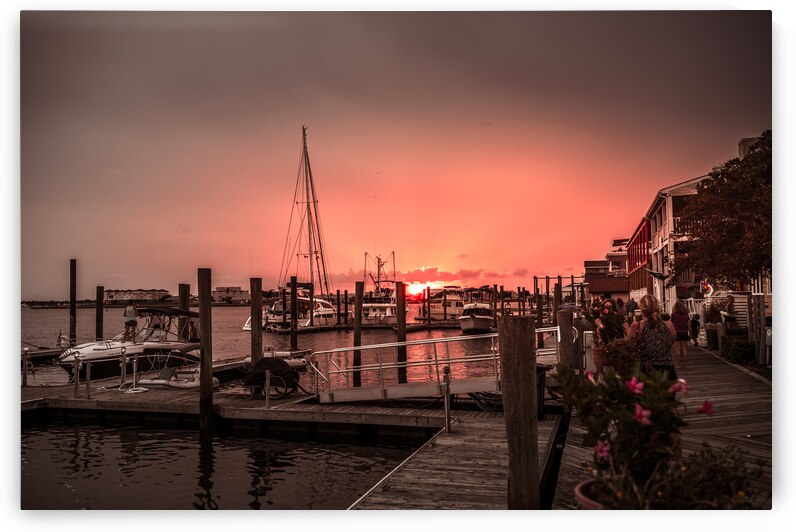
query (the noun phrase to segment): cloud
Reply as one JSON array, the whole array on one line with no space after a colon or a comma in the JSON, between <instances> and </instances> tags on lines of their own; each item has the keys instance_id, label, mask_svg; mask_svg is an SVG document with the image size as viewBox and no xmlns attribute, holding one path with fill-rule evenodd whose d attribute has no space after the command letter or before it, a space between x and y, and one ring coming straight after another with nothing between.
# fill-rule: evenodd
<instances>
[{"instance_id":1,"label":"cloud","mask_svg":"<svg viewBox=\"0 0 796 532\"><path fill-rule=\"evenodd\" d=\"M527 275L528 273L528 269L526 268L522 268L520 269L514 270L511 275L517 277L523 277Z\"/></svg>"},{"instance_id":2,"label":"cloud","mask_svg":"<svg viewBox=\"0 0 796 532\"><path fill-rule=\"evenodd\" d=\"M461 269L456 274L459 278L463 279L467 279L476 278L480 277L483 271L482 269L474 270Z\"/></svg>"}]
</instances>

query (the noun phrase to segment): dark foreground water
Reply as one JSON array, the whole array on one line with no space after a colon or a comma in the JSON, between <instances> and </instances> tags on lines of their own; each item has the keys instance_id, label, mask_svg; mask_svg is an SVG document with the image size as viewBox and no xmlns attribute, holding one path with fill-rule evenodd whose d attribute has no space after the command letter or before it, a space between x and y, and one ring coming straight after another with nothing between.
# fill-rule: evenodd
<instances>
[{"instance_id":1,"label":"dark foreground water","mask_svg":"<svg viewBox=\"0 0 796 532\"><path fill-rule=\"evenodd\" d=\"M49 424L23 427L21 444L21 509L345 509L415 449L407 447L365 446L335 443L293 442L259 437L216 436L204 444L195 430L156 430L137 427L107 427L95 425Z\"/></svg>"}]
</instances>

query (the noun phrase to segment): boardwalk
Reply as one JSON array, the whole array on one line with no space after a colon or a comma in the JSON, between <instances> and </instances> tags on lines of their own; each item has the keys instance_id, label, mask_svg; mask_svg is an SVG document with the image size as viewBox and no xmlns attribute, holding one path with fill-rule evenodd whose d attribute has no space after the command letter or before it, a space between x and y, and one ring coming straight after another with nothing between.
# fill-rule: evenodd
<instances>
[{"instance_id":1,"label":"boardwalk","mask_svg":"<svg viewBox=\"0 0 796 532\"><path fill-rule=\"evenodd\" d=\"M741 368L728 364L716 355L704 349L691 346L689 350L689 367L678 371L678 375L688 381L689 393L678 397L686 404L689 414L687 418L689 425L683 429L683 453L698 450L704 440L717 449L733 444L741 448L747 458L748 465L753 466L758 458L765 460L764 478L755 481L755 487L762 495L766 508L771 506L772 412L772 388L770 382ZM583 429L573 416L567 437L553 509L568 509L577 508L573 493L575 484L587 478L581 463L592 461L592 449L581 447ZM712 415L695 414L696 409L702 406L706 399L713 403L716 414Z\"/></svg>"},{"instance_id":2,"label":"boardwalk","mask_svg":"<svg viewBox=\"0 0 796 532\"><path fill-rule=\"evenodd\" d=\"M475 418L460 418L453 424L451 433L441 433L401 465L382 483L353 505L353 509L362 510L385 509L480 509L507 510L508 462L505 422L502 414L494 414L489 417ZM538 458L540 482L543 482L553 448L553 436L561 418L555 417L539 422Z\"/></svg>"}]
</instances>

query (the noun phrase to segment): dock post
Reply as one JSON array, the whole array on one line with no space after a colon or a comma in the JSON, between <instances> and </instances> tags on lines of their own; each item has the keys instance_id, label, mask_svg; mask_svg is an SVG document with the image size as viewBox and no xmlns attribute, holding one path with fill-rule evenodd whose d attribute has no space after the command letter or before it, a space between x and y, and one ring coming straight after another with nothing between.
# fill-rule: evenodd
<instances>
[{"instance_id":1,"label":"dock post","mask_svg":"<svg viewBox=\"0 0 796 532\"><path fill-rule=\"evenodd\" d=\"M573 328L573 314L571 310L559 310L557 313L557 322L559 330L558 344L559 362L565 364L574 369L578 369L579 363L578 359L577 342Z\"/></svg>"},{"instance_id":2,"label":"dock post","mask_svg":"<svg viewBox=\"0 0 796 532\"><path fill-rule=\"evenodd\" d=\"M250 350L251 362L251 367L253 367L262 359L263 355L262 318L262 278L250 278L250 292L251 296L250 300L251 328L251 346Z\"/></svg>"},{"instance_id":3,"label":"dock post","mask_svg":"<svg viewBox=\"0 0 796 532\"><path fill-rule=\"evenodd\" d=\"M553 325L556 326L558 322L557 321L557 317L558 309L561 303L561 287L560 283L556 283L554 287L553 313Z\"/></svg>"},{"instance_id":4,"label":"dock post","mask_svg":"<svg viewBox=\"0 0 796 532\"><path fill-rule=\"evenodd\" d=\"M336 325L340 326L340 320L341 300L341 296L340 291L341 290L337 289L336 294Z\"/></svg>"},{"instance_id":5,"label":"dock post","mask_svg":"<svg viewBox=\"0 0 796 532\"><path fill-rule=\"evenodd\" d=\"M73 398L77 399L79 394L79 385L80 381L79 376L80 362L76 356L75 356L73 364L73 377L74 391Z\"/></svg>"},{"instance_id":6,"label":"dock post","mask_svg":"<svg viewBox=\"0 0 796 532\"><path fill-rule=\"evenodd\" d=\"M344 291L344 324L347 326L349 322L348 317L349 319L349 309L348 311L349 301L348 293L347 289L345 290Z\"/></svg>"},{"instance_id":7,"label":"dock post","mask_svg":"<svg viewBox=\"0 0 796 532\"><path fill-rule=\"evenodd\" d=\"M536 317L536 327L540 329L543 325L543 309L542 298L541 293L537 290L535 295L536 297L537 314ZM540 349L544 348L544 333L539 332L541 333L537 333L537 348Z\"/></svg>"},{"instance_id":8,"label":"dock post","mask_svg":"<svg viewBox=\"0 0 796 532\"><path fill-rule=\"evenodd\" d=\"M178 286L178 308L183 311L188 312L190 308L190 284L180 283ZM189 340L191 339L189 328L187 326L188 320L182 316L178 321L178 331L180 335Z\"/></svg>"},{"instance_id":9,"label":"dock post","mask_svg":"<svg viewBox=\"0 0 796 532\"><path fill-rule=\"evenodd\" d=\"M314 283L310 283L309 290L309 326L314 326Z\"/></svg>"},{"instance_id":10,"label":"dock post","mask_svg":"<svg viewBox=\"0 0 796 532\"><path fill-rule=\"evenodd\" d=\"M523 316L524 316L523 308L522 303L522 295L521 288L519 285L517 288L517 292L518 300L517 298L518 307L517 311L518 315Z\"/></svg>"},{"instance_id":11,"label":"dock post","mask_svg":"<svg viewBox=\"0 0 796 532\"><path fill-rule=\"evenodd\" d=\"M445 288L443 286L443 296L442 300L443 308L443 321L447 321L447 292Z\"/></svg>"},{"instance_id":12,"label":"dock post","mask_svg":"<svg viewBox=\"0 0 796 532\"><path fill-rule=\"evenodd\" d=\"M297 285L297 277L292 275L290 283L291 285L291 305L290 328L290 348L292 352L298 349L297 336L298 314Z\"/></svg>"},{"instance_id":13,"label":"dock post","mask_svg":"<svg viewBox=\"0 0 796 532\"><path fill-rule=\"evenodd\" d=\"M492 307L493 317L493 327L497 328L497 294L498 296L497 284L494 284L493 287Z\"/></svg>"},{"instance_id":14,"label":"dock post","mask_svg":"<svg viewBox=\"0 0 796 532\"><path fill-rule=\"evenodd\" d=\"M582 373L585 368L585 356L584 333L584 327L583 322L581 319L581 311L577 310L573 315L573 323L577 336L575 344L576 355L576 364L575 368Z\"/></svg>"},{"instance_id":15,"label":"dock post","mask_svg":"<svg viewBox=\"0 0 796 532\"><path fill-rule=\"evenodd\" d=\"M500 287L501 311L501 315L504 316L506 315L505 310L505 296L504 287L502 284Z\"/></svg>"},{"instance_id":16,"label":"dock post","mask_svg":"<svg viewBox=\"0 0 796 532\"><path fill-rule=\"evenodd\" d=\"M444 395L444 406L445 428L446 433L450 433L450 424L451 417L450 400L450 367L446 365L443 369Z\"/></svg>"},{"instance_id":17,"label":"dock post","mask_svg":"<svg viewBox=\"0 0 796 532\"><path fill-rule=\"evenodd\" d=\"M396 282L395 286L397 321L397 342L406 342L406 302L405 287L403 282ZM407 383L407 369L406 365L407 359L407 351L406 346L399 346L396 351L397 375L398 383Z\"/></svg>"},{"instance_id":18,"label":"dock post","mask_svg":"<svg viewBox=\"0 0 796 532\"><path fill-rule=\"evenodd\" d=\"M200 378L199 423L201 433L209 434L212 428L213 391L212 386L212 353L211 276L211 268L198 268L198 275L199 314L201 347Z\"/></svg>"},{"instance_id":19,"label":"dock post","mask_svg":"<svg viewBox=\"0 0 796 532\"><path fill-rule=\"evenodd\" d=\"M499 343L500 347L501 383L508 448L508 509L540 509L538 465L538 439L537 382L535 356L533 345L534 328L531 317L509 317L503 316L498 322Z\"/></svg>"},{"instance_id":20,"label":"dock post","mask_svg":"<svg viewBox=\"0 0 796 532\"><path fill-rule=\"evenodd\" d=\"M104 286L100 285L96 287L96 296L95 309L96 313L95 320L95 340L99 341L103 340L104 336L103 317L104 319Z\"/></svg>"},{"instance_id":21,"label":"dock post","mask_svg":"<svg viewBox=\"0 0 796 532\"><path fill-rule=\"evenodd\" d=\"M282 288L281 292L282 300L282 322L284 328L287 324L287 296L285 288Z\"/></svg>"},{"instance_id":22,"label":"dock post","mask_svg":"<svg viewBox=\"0 0 796 532\"><path fill-rule=\"evenodd\" d=\"M86 364L86 377L85 381L86 391L86 399L90 399L91 391L90 392L91 376L91 361L87 359Z\"/></svg>"},{"instance_id":23,"label":"dock post","mask_svg":"<svg viewBox=\"0 0 796 532\"><path fill-rule=\"evenodd\" d=\"M545 287L546 286L545 306L549 308L551 306L550 293L550 278L551 277L547 276L545 277L546 281Z\"/></svg>"},{"instance_id":24,"label":"dock post","mask_svg":"<svg viewBox=\"0 0 796 532\"><path fill-rule=\"evenodd\" d=\"M121 347L120 354L121 352L120 363L121 367L120 368L120 385L124 384L126 381L127 366L126 347Z\"/></svg>"},{"instance_id":25,"label":"dock post","mask_svg":"<svg viewBox=\"0 0 796 532\"><path fill-rule=\"evenodd\" d=\"M69 336L70 346L76 345L76 259L70 259L70 286L69 291L70 295L69 306Z\"/></svg>"},{"instance_id":26,"label":"dock post","mask_svg":"<svg viewBox=\"0 0 796 532\"><path fill-rule=\"evenodd\" d=\"M574 306L577 302L577 300L575 290L575 280L574 275L571 275L571 290L570 290L572 298L572 303Z\"/></svg>"},{"instance_id":27,"label":"dock post","mask_svg":"<svg viewBox=\"0 0 796 532\"><path fill-rule=\"evenodd\" d=\"M364 285L363 281L356 282L355 297L354 332L353 342L355 347L361 346L362 313L363 311ZM354 367L353 376L353 387L361 387L361 375L359 367L362 365L360 349L353 352L353 359L352 363Z\"/></svg>"},{"instance_id":28,"label":"dock post","mask_svg":"<svg viewBox=\"0 0 796 532\"><path fill-rule=\"evenodd\" d=\"M23 365L22 386L25 387L27 386L27 377L29 358L29 347L25 347L23 350L23 361L22 359Z\"/></svg>"},{"instance_id":29,"label":"dock post","mask_svg":"<svg viewBox=\"0 0 796 532\"><path fill-rule=\"evenodd\" d=\"M270 402L271 374L271 370L265 370L265 378L264 383L263 390L265 401L265 408L270 410Z\"/></svg>"}]
</instances>

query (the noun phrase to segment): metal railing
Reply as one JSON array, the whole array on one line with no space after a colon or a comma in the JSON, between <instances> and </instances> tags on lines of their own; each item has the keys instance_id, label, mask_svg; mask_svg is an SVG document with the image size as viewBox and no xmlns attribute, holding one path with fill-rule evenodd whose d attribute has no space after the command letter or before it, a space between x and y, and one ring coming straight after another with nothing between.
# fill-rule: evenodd
<instances>
[{"instance_id":1,"label":"metal railing","mask_svg":"<svg viewBox=\"0 0 796 532\"><path fill-rule=\"evenodd\" d=\"M314 395L320 395L322 386L328 394L333 392L336 387L351 388L353 376L357 374L376 374L375 379L381 389L382 396L385 395L389 372L406 371L411 368L427 368L426 374L442 389L453 379L453 367L473 364L490 365L491 373L499 389L499 364L498 333L491 333L480 335L462 336L415 340L351 347L345 347L313 352L308 359L308 365L312 372L311 383ZM451 356L451 345L486 340L490 341L489 352L473 353L466 353L460 356ZM547 333L555 336L554 346L536 350L536 356L555 355L558 363L560 336L558 326L537 328L534 333ZM419 346L430 346L432 353L424 355L426 359L398 360L398 350ZM361 354L369 353L375 358L375 362L353 365L348 363L356 352ZM451 368L448 383L443 378L443 370L441 366ZM386 360L383 352L391 349L393 356Z\"/></svg>"}]
</instances>

